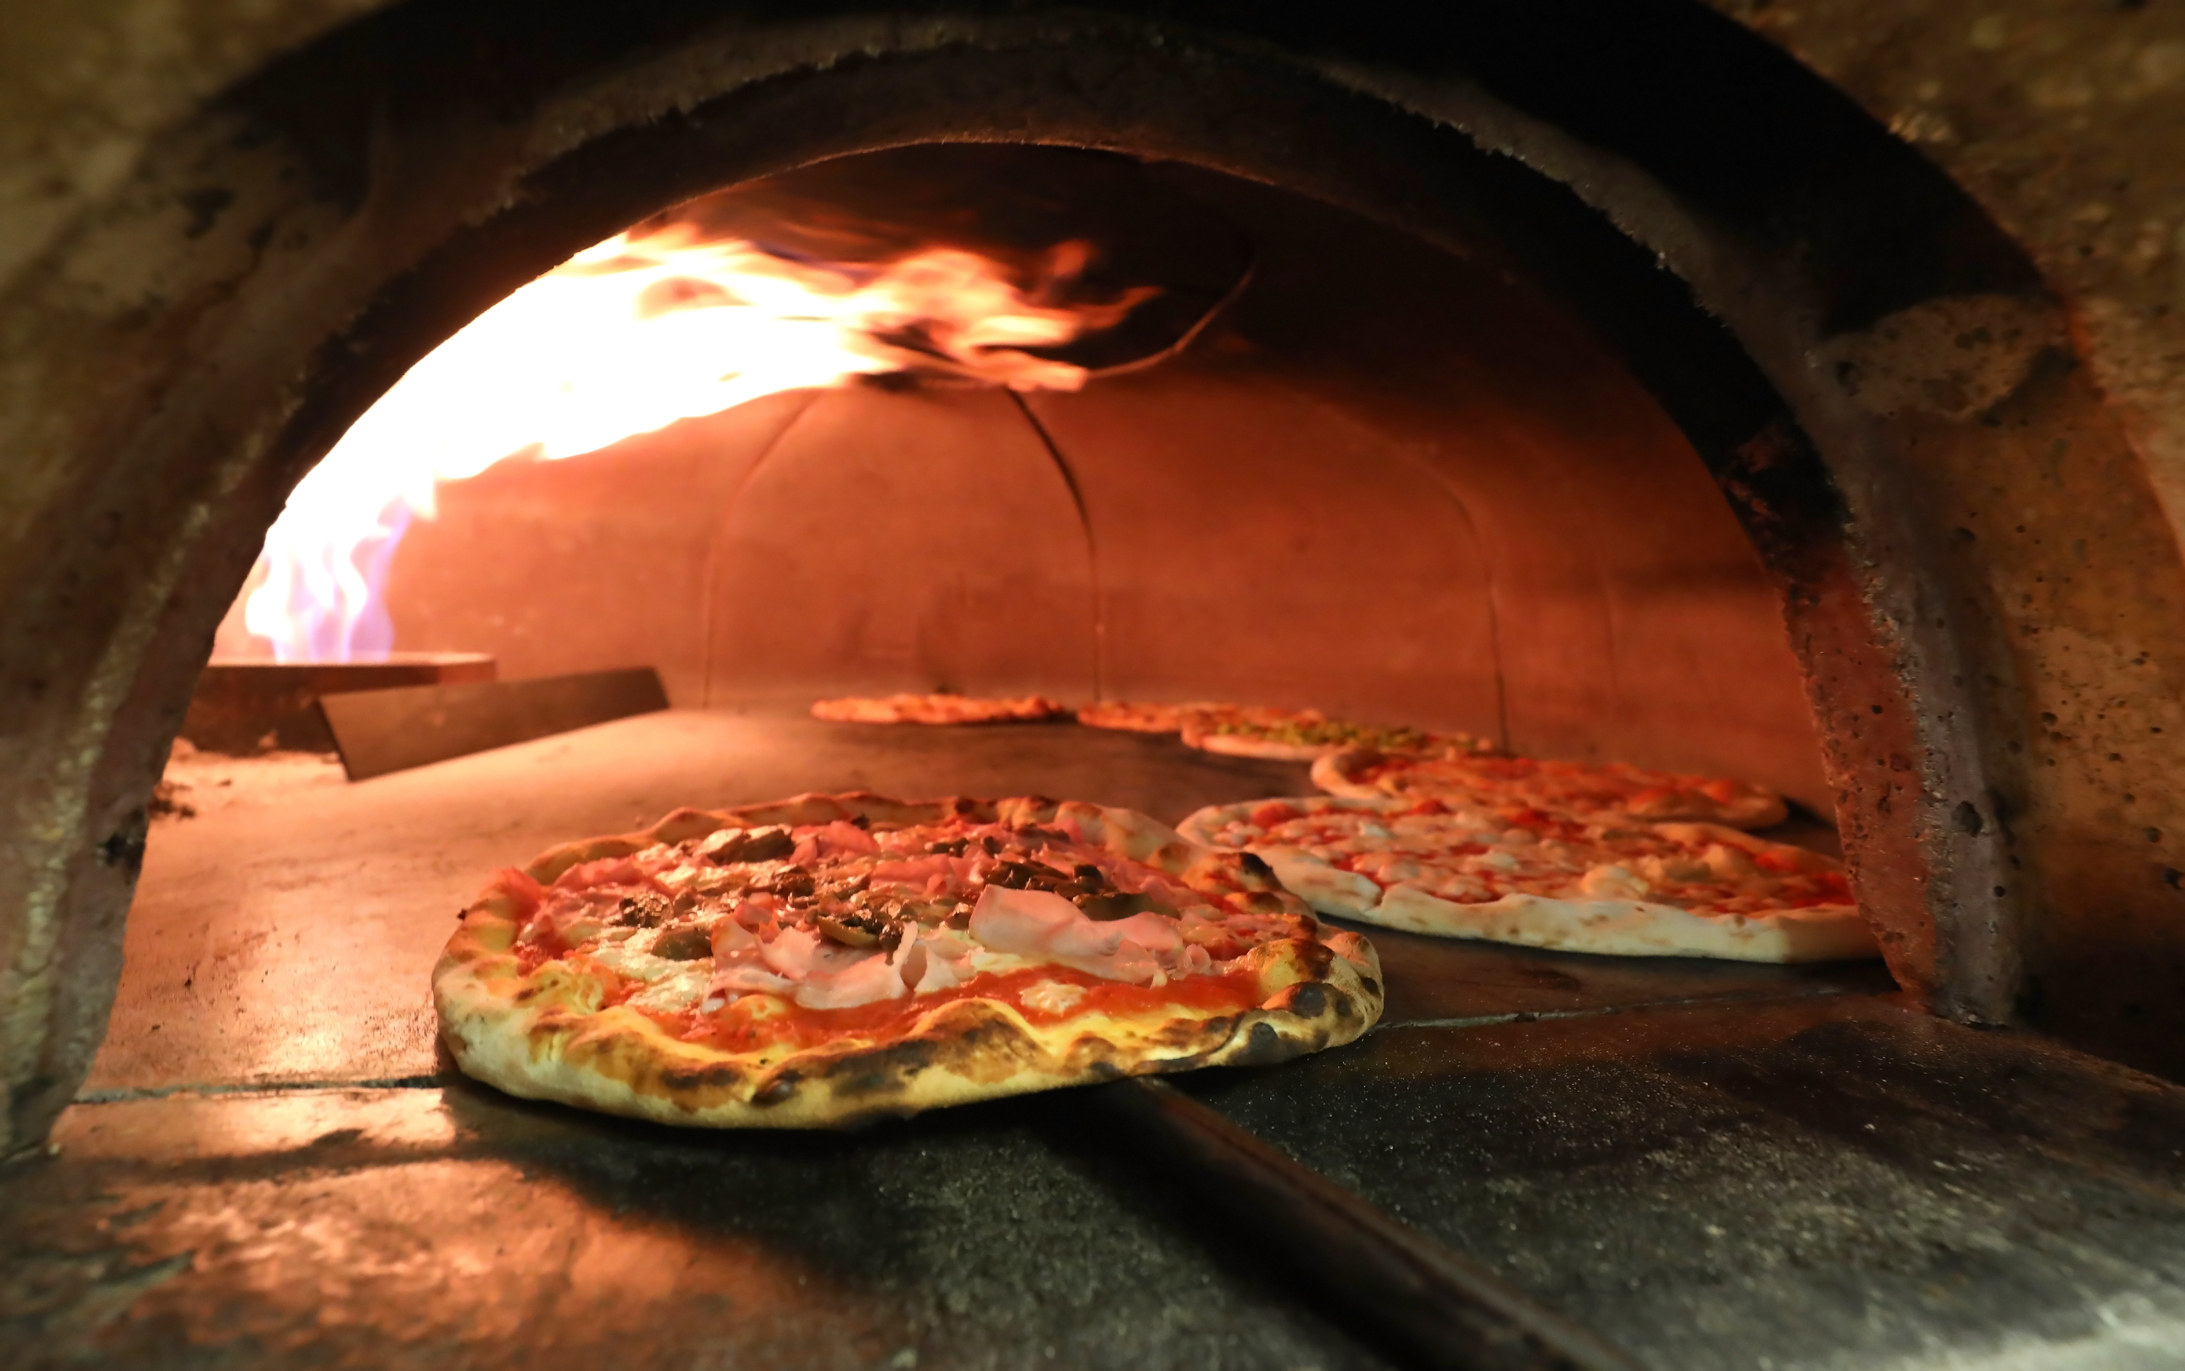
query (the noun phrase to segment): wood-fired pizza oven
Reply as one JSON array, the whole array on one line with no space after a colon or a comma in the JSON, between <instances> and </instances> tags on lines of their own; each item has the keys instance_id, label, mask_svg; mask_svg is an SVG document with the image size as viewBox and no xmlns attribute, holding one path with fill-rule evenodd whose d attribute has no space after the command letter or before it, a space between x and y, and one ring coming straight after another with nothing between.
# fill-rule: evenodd
<instances>
[{"instance_id":1,"label":"wood-fired pizza oven","mask_svg":"<svg viewBox=\"0 0 2185 1371\"><path fill-rule=\"evenodd\" d=\"M1860 8L1567 0L1441 6L1135 5L396 4L209 6L157 63L121 40L172 22L117 1L25 17L24 98L0 120L26 171L0 184L0 770L0 1152L37 1146L84 1082L108 1026L155 785L207 654L244 645L234 600L289 489L392 382L479 311L585 246L696 199L745 236L796 234L820 217L866 240L1034 252L1073 237L1173 308L1099 357L1081 390L1012 390L934 374L787 392L618 442L578 461L509 461L439 492L439 517L410 526L385 590L398 650L492 653L504 678L651 665L676 710L731 715L762 735L818 694L940 689L1096 698L1241 698L1467 730L1536 754L1745 775L1780 789L1841 847L1897 988L1940 1021L2024 1030L2173 1080L2185 1069L2184 570L2175 526L2185 225L2176 217L2185 33L2158 5L2071 19L1943 4L1883 36Z\"/></svg>"}]
</instances>

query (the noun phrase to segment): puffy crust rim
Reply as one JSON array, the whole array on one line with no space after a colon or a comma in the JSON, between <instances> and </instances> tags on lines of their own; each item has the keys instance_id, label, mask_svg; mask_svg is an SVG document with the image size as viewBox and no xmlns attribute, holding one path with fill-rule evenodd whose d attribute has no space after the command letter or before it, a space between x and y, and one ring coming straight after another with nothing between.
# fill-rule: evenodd
<instances>
[{"instance_id":1,"label":"puffy crust rim","mask_svg":"<svg viewBox=\"0 0 2185 1371\"><path fill-rule=\"evenodd\" d=\"M1182 733L1183 740L1189 745L1207 752L1259 759L1295 761L1317 761L1330 754L1336 744L1292 743L1240 734L1222 733L1209 730L1195 730L1187 727Z\"/></svg>"},{"instance_id":2,"label":"puffy crust rim","mask_svg":"<svg viewBox=\"0 0 2185 1371\"><path fill-rule=\"evenodd\" d=\"M1315 785L1332 795L1348 798L1374 800L1387 800L1393 797L1367 782L1357 779L1358 770L1381 755L1377 750L1363 747L1346 747L1318 756L1313 763L1310 776Z\"/></svg>"}]
</instances>

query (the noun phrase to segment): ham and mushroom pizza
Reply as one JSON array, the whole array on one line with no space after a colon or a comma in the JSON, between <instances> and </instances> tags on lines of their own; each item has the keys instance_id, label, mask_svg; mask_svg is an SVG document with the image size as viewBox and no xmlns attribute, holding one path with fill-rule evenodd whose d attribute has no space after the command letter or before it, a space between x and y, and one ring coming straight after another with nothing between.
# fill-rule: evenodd
<instances>
[{"instance_id":1,"label":"ham and mushroom pizza","mask_svg":"<svg viewBox=\"0 0 2185 1371\"><path fill-rule=\"evenodd\" d=\"M1324 925L1254 857L1200 847L1135 811L1035 799L903 803L860 793L717 811L679 810L648 831L565 845L497 878L465 913L433 976L441 1033L464 1072L511 1093L677 1124L720 1127L816 1127L1127 1075L1278 1061L1354 1040L1379 1018L1383 992L1376 952L1360 935Z\"/></svg>"},{"instance_id":2,"label":"ham and mushroom pizza","mask_svg":"<svg viewBox=\"0 0 2185 1371\"><path fill-rule=\"evenodd\" d=\"M948 693L905 693L882 697L844 697L815 701L810 708L811 716L822 721L891 724L964 725L1018 722L1045 722L1071 718L1069 707L1039 694L1007 698L972 697Z\"/></svg>"},{"instance_id":3,"label":"ham and mushroom pizza","mask_svg":"<svg viewBox=\"0 0 2185 1371\"><path fill-rule=\"evenodd\" d=\"M1873 957L1879 951L1833 858L1715 824L1602 821L1522 807L1463 806L1432 798L1411 801L1311 797L1207 807L1186 819L1179 830L1194 842L1261 855L1288 888L1322 913L1420 933L1590 953L1698 957L1786 963Z\"/></svg>"},{"instance_id":4,"label":"ham and mushroom pizza","mask_svg":"<svg viewBox=\"0 0 2185 1371\"><path fill-rule=\"evenodd\" d=\"M1607 820L1692 821L1745 829L1766 828L1786 821L1788 810L1782 796L1757 785L1733 779L1659 772L1623 764L1587 764L1496 754L1473 748L1391 749L1370 744L1330 751L1315 762L1311 778L1321 789L1338 796L1365 799L1439 799L1455 804L1528 807Z\"/></svg>"}]
</instances>

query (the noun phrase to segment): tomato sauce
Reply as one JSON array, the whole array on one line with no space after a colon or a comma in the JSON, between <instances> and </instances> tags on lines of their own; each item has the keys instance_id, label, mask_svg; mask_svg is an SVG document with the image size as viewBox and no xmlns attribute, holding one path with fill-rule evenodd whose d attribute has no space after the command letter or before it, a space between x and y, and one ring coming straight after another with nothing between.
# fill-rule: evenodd
<instances>
[{"instance_id":1,"label":"tomato sauce","mask_svg":"<svg viewBox=\"0 0 2185 1371\"><path fill-rule=\"evenodd\" d=\"M520 969L528 976L544 964L564 957L571 949L557 934L546 931L534 941L518 942L513 949Z\"/></svg>"},{"instance_id":2,"label":"tomato sauce","mask_svg":"<svg viewBox=\"0 0 2185 1371\"><path fill-rule=\"evenodd\" d=\"M1257 1006L1260 996L1256 974L1187 976L1156 988L1108 980L1061 966L1048 965L1004 973L983 974L947 992L832 1010L807 1009L771 996L751 996L709 1014L696 1011L650 1016L683 1039L729 1051L746 1051L764 1047L806 1048L847 1038L887 1040L908 1034L919 1019L950 1003L970 999L993 999L1013 1005L1033 1024L1051 1024L1086 1015L1125 1017L1179 1011L1209 1017L1240 1012ZM1064 1013L1047 1012L1024 1005L1021 995L1043 981L1077 986L1087 993Z\"/></svg>"}]
</instances>

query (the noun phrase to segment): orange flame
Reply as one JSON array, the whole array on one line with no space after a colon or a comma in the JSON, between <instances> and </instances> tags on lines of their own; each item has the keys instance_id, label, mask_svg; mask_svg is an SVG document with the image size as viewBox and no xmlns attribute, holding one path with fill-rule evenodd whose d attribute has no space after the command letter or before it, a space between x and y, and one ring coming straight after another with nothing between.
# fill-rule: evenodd
<instances>
[{"instance_id":1,"label":"orange flame","mask_svg":"<svg viewBox=\"0 0 2185 1371\"><path fill-rule=\"evenodd\" d=\"M675 227L645 236L618 235L509 295L414 366L363 416L296 488L267 536L258 587L245 599L244 625L282 660L343 660L386 653L393 637L377 589L410 518L434 516L437 485L470 477L511 456L562 459L602 449L623 438L787 390L842 385L862 375L936 370L1014 389L1077 389L1085 369L1027 353L1115 325L1154 290L1138 288L1107 304L1060 306L1038 302L1087 264L1085 244L1065 243L1048 254L1033 294L1018 288L999 264L967 251L935 248L880 266L820 265L785 260L742 240L695 241L688 229Z\"/></svg>"}]
</instances>

